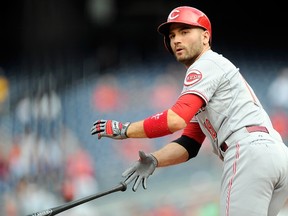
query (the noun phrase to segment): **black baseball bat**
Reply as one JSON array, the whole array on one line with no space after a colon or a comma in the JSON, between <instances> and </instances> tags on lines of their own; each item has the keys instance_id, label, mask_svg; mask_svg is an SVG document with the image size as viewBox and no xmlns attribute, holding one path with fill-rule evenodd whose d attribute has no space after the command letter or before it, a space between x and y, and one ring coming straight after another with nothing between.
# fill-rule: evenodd
<instances>
[{"instance_id":1,"label":"black baseball bat","mask_svg":"<svg viewBox=\"0 0 288 216\"><path fill-rule=\"evenodd\" d=\"M112 188L102 192L88 196L83 198L66 203L57 207L41 211L28 215L26 216L53 216L57 214L72 208L79 205L90 201L106 195L109 194L119 191L124 191L128 188L127 187L126 183L122 182L121 182L116 186L115 186Z\"/></svg>"}]
</instances>

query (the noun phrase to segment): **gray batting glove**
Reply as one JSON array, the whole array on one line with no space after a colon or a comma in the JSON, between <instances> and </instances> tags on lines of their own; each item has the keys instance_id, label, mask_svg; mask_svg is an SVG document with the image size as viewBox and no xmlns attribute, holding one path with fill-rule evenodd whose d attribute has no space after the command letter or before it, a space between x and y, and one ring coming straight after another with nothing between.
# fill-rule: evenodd
<instances>
[{"instance_id":1,"label":"gray batting glove","mask_svg":"<svg viewBox=\"0 0 288 216\"><path fill-rule=\"evenodd\" d=\"M99 120L95 121L92 128L91 129L91 134L93 135L97 134L98 135L98 139L102 139L100 138L105 137L116 139L124 139L128 138L126 132L131 123L129 122L123 123L113 120Z\"/></svg>"},{"instance_id":2,"label":"gray batting glove","mask_svg":"<svg viewBox=\"0 0 288 216\"><path fill-rule=\"evenodd\" d=\"M135 180L132 190L135 192L138 188L141 181L144 189L147 189L147 180L149 176L153 174L154 171L158 164L158 162L156 158L151 154L145 154L143 151L139 151L139 156L140 156L139 160L132 165L132 166L122 173L122 177L126 178L125 183L128 184L133 181Z\"/></svg>"}]
</instances>

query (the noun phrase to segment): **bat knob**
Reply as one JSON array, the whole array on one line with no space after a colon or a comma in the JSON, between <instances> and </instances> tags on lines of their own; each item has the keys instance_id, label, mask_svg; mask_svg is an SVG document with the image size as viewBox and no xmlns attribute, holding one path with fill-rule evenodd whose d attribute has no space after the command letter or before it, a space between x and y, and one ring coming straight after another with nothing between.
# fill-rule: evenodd
<instances>
[{"instance_id":1,"label":"bat knob","mask_svg":"<svg viewBox=\"0 0 288 216\"><path fill-rule=\"evenodd\" d=\"M126 191L127 188L127 184L124 182L120 182L121 187L121 191Z\"/></svg>"}]
</instances>

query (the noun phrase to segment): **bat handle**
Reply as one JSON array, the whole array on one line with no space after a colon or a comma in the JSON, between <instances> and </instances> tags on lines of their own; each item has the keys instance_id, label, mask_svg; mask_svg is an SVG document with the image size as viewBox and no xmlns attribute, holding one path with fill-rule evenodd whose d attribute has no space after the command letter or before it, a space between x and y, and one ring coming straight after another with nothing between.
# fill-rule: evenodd
<instances>
[{"instance_id":1,"label":"bat handle","mask_svg":"<svg viewBox=\"0 0 288 216\"><path fill-rule=\"evenodd\" d=\"M46 209L48 210L40 211L32 214L26 215L29 216L51 216L55 215L53 211L53 209Z\"/></svg>"},{"instance_id":2,"label":"bat handle","mask_svg":"<svg viewBox=\"0 0 288 216\"><path fill-rule=\"evenodd\" d=\"M76 200L69 202L63 205L42 211L40 211L26 216L53 216L59 213L69 209L76 206L92 200L103 196L117 191L125 191L127 188L127 184L124 182L120 182L118 185L113 188L101 193L96 194Z\"/></svg>"}]
</instances>

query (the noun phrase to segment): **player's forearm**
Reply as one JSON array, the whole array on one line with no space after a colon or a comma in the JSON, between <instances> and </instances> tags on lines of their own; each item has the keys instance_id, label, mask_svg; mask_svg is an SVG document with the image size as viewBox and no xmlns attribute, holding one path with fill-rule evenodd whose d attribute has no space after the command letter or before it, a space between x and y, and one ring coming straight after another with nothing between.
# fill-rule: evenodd
<instances>
[{"instance_id":1,"label":"player's forearm","mask_svg":"<svg viewBox=\"0 0 288 216\"><path fill-rule=\"evenodd\" d=\"M185 121L179 116L176 113L169 109L167 113L167 119L165 119L166 123L164 125L163 121L159 120L159 118L163 118L165 117L160 117L155 120L153 115L152 120L148 118L145 120L148 120L148 124L147 121L145 126L144 120L139 121L137 122L131 123L126 133L129 138L144 138L149 137L147 133L152 135L148 132L152 130L162 133L159 131L164 130L169 130L169 134L184 128L186 125ZM162 113L159 114L162 115Z\"/></svg>"},{"instance_id":2,"label":"player's forearm","mask_svg":"<svg viewBox=\"0 0 288 216\"><path fill-rule=\"evenodd\" d=\"M130 125L127 130L127 137L132 138L146 138L147 136L144 130L143 124L144 120L140 120L142 121L135 122L130 124Z\"/></svg>"},{"instance_id":3,"label":"player's forearm","mask_svg":"<svg viewBox=\"0 0 288 216\"><path fill-rule=\"evenodd\" d=\"M162 167L174 165L188 161L189 155L186 149L182 146L176 143L170 143L168 144L162 148L152 153L154 157L158 160L158 167Z\"/></svg>"}]
</instances>

